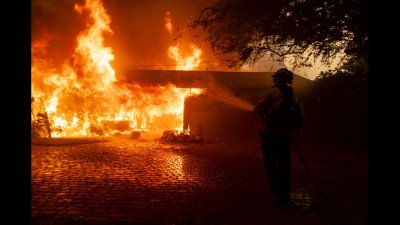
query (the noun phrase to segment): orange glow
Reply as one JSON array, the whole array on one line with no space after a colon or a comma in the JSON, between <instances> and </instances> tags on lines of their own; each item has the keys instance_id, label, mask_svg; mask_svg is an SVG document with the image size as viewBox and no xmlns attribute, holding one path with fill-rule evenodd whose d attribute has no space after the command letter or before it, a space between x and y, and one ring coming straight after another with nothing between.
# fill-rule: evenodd
<instances>
[{"instance_id":1,"label":"orange glow","mask_svg":"<svg viewBox=\"0 0 400 225\"><path fill-rule=\"evenodd\" d=\"M77 35L75 50L70 60L60 67L56 67L46 55L46 51L51 36L45 36L40 39L32 41L31 49L32 59L32 96L34 100L32 104L32 112L35 116L38 112L47 112L50 124L55 127L61 128L61 132L52 131L52 137L69 136L83 136L92 135L107 136L119 133L129 133L134 130L149 132L161 133L167 129L183 130L183 106L185 97L202 93L201 89L178 88L172 84L164 86L144 87L137 84L122 83L117 81L114 70L110 63L114 58L112 48L104 46L104 34L114 34L109 25L111 20L100 0L86 0L84 5L75 5L75 10L81 15L87 15L86 21L87 27Z\"/></svg>"},{"instance_id":2,"label":"orange glow","mask_svg":"<svg viewBox=\"0 0 400 225\"><path fill-rule=\"evenodd\" d=\"M170 154L165 157L165 161L166 165L164 168L165 168L165 174L172 176L176 179L182 179L184 176L183 164L183 160L182 156Z\"/></svg>"}]
</instances>

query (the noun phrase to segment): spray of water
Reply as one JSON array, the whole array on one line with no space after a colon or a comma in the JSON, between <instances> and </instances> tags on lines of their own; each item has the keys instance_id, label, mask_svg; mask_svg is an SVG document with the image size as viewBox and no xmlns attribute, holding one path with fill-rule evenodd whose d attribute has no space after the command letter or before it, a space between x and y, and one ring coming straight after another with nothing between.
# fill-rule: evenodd
<instances>
[{"instance_id":1,"label":"spray of water","mask_svg":"<svg viewBox=\"0 0 400 225\"><path fill-rule=\"evenodd\" d=\"M216 100L230 105L243 110L247 111L251 111L253 110L254 106L253 104L243 99L236 96L232 93L227 90L217 87L214 86L214 87L210 93L210 97L211 96Z\"/></svg>"}]
</instances>

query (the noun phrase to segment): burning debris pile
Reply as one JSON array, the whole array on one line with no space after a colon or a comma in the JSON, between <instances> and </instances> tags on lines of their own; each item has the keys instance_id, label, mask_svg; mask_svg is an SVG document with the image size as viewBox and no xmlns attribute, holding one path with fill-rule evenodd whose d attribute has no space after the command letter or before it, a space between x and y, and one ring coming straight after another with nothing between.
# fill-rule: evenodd
<instances>
[{"instance_id":1,"label":"burning debris pile","mask_svg":"<svg viewBox=\"0 0 400 225\"><path fill-rule=\"evenodd\" d=\"M164 131L162 136L161 139L166 141L177 142L203 142L204 138L203 136L203 132L201 126L199 126L198 128L197 126L196 133L194 134L192 134L186 130L180 131L172 130L168 130Z\"/></svg>"},{"instance_id":2,"label":"burning debris pile","mask_svg":"<svg viewBox=\"0 0 400 225\"><path fill-rule=\"evenodd\" d=\"M96 136L129 135L133 138L138 138L144 133L161 133L165 130L174 131L166 139L173 137L181 137L174 132L182 132L183 105L186 97L202 93L202 89L190 88L178 88L171 84L160 86L145 87L134 83L124 83L116 79L115 72L110 63L114 58L112 48L104 46L104 34L114 34L109 25L111 20L100 0L86 0L84 5L75 4L75 11L86 18L86 29L79 33L76 38L76 44L73 54L70 59L61 66L55 66L46 54L51 35L45 35L42 39L32 40L32 65L31 69L32 75L32 136L47 137ZM179 53L178 44L166 50L166 55L176 59L178 69L191 70L200 62L201 51L196 46L192 45L194 56L186 61ZM166 20L169 24L172 20Z\"/></svg>"}]
</instances>

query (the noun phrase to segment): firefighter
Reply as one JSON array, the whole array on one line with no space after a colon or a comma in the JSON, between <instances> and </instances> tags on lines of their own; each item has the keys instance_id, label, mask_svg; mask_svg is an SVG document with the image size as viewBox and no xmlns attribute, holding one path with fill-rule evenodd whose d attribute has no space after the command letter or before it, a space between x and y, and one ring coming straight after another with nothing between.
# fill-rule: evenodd
<instances>
[{"instance_id":1,"label":"firefighter","mask_svg":"<svg viewBox=\"0 0 400 225\"><path fill-rule=\"evenodd\" d=\"M292 140L298 135L299 129L302 121L296 121L297 125L290 126L283 122L282 123L282 118L276 119L282 114L286 114L278 110L282 103L285 96L287 96L300 107L301 105L294 92L291 86L293 81L293 73L286 68L282 68L275 72L272 77L273 81L273 85L268 94L261 102L254 107L253 111L261 117L261 127L260 132L261 144L261 148L263 156L264 164L273 198L271 202L272 206L277 207L286 205L290 202L291 184L291 165L290 148ZM302 120L302 109L300 108L301 118L296 120Z\"/></svg>"}]
</instances>

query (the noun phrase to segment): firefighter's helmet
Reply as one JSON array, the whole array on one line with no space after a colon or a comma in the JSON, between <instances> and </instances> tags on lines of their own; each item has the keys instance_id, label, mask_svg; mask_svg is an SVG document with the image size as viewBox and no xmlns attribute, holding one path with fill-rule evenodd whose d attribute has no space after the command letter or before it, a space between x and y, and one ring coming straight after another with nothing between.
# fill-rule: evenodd
<instances>
[{"instance_id":1,"label":"firefighter's helmet","mask_svg":"<svg viewBox=\"0 0 400 225\"><path fill-rule=\"evenodd\" d=\"M287 69L285 68L281 68L272 75L272 78L278 80L280 82L287 83L291 84L293 80L293 73Z\"/></svg>"}]
</instances>

